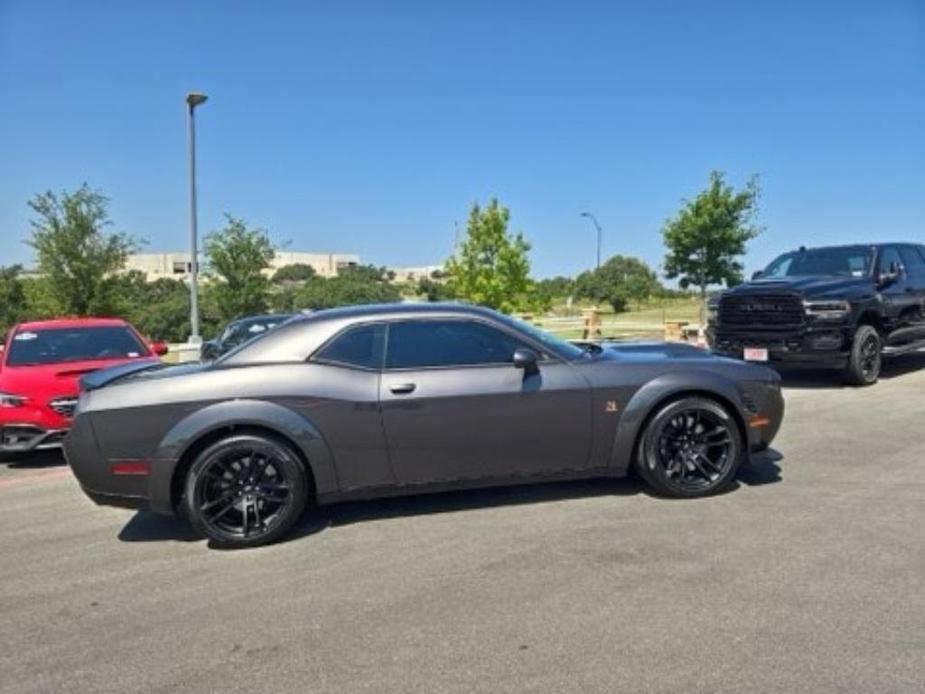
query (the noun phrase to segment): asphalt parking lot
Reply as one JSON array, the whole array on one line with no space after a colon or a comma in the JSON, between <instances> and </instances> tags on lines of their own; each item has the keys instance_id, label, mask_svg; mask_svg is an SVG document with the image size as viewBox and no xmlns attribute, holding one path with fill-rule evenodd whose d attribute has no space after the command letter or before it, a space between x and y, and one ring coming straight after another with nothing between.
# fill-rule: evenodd
<instances>
[{"instance_id":1,"label":"asphalt parking lot","mask_svg":"<svg viewBox=\"0 0 925 694\"><path fill-rule=\"evenodd\" d=\"M741 474L736 488L716 498L676 502L647 496L633 480L545 485L342 505L309 516L293 539L274 546L241 552L211 551L179 522L149 514L96 507L84 497L58 455L44 455L0 466L0 692L263 691L344 692L686 691L891 692L925 689L925 357L913 354L890 363L882 381L872 389L842 389L816 373L794 376L786 389L788 414L774 450Z\"/></svg>"}]
</instances>

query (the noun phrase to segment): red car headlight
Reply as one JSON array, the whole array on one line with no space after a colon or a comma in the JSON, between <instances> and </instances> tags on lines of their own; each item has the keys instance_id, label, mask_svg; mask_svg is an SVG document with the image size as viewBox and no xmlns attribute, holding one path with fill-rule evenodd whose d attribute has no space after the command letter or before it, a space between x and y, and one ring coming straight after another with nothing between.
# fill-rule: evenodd
<instances>
[{"instance_id":1,"label":"red car headlight","mask_svg":"<svg viewBox=\"0 0 925 694\"><path fill-rule=\"evenodd\" d=\"M3 392L0 392L0 407L7 408L13 408L21 406L27 401L26 397Z\"/></svg>"}]
</instances>

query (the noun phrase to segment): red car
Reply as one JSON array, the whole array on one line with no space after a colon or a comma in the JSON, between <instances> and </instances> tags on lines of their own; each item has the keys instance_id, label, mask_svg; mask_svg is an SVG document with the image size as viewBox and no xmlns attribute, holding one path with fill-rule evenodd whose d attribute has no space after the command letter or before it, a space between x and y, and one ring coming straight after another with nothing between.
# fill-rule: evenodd
<instances>
[{"instance_id":1,"label":"red car","mask_svg":"<svg viewBox=\"0 0 925 694\"><path fill-rule=\"evenodd\" d=\"M10 331L5 345L0 345L0 455L59 447L70 426L77 401L80 377L92 371L129 362L157 361L168 350L164 343L148 344L131 325L120 319L83 318L79 319L60 319L19 324Z\"/></svg>"}]
</instances>

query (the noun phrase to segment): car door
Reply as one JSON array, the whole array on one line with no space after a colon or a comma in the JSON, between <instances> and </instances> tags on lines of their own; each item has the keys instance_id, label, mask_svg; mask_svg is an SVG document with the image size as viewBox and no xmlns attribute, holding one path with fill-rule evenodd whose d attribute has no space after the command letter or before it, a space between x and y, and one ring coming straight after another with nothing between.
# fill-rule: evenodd
<instances>
[{"instance_id":1,"label":"car door","mask_svg":"<svg viewBox=\"0 0 925 694\"><path fill-rule=\"evenodd\" d=\"M921 300L916 294L898 247L888 246L882 249L878 258L878 275L880 283L880 291L884 308L884 316L888 333L887 342L903 341L905 333L900 331L907 328L908 316L916 311L921 304Z\"/></svg>"},{"instance_id":2,"label":"car door","mask_svg":"<svg viewBox=\"0 0 925 694\"><path fill-rule=\"evenodd\" d=\"M389 462L387 446L382 427L379 404L379 386L385 337L385 325L381 323L350 325L335 335L312 356L302 379L306 395L291 404L318 427L333 457L340 489L346 491L395 485L395 479Z\"/></svg>"},{"instance_id":3,"label":"car door","mask_svg":"<svg viewBox=\"0 0 925 694\"><path fill-rule=\"evenodd\" d=\"M380 389L380 403L392 467L399 483L409 484L533 475L581 469L588 465L591 436L591 391L588 381L566 362L542 354L536 374L513 367L512 358L515 348L536 346L512 332L488 322L465 318L422 318L389 323L386 358Z\"/></svg>"},{"instance_id":4,"label":"car door","mask_svg":"<svg viewBox=\"0 0 925 694\"><path fill-rule=\"evenodd\" d=\"M904 245L899 248L905 271L905 287L904 292L910 300L907 304L903 321L906 325L907 338L913 340L925 339L925 248L912 245Z\"/></svg>"}]
</instances>

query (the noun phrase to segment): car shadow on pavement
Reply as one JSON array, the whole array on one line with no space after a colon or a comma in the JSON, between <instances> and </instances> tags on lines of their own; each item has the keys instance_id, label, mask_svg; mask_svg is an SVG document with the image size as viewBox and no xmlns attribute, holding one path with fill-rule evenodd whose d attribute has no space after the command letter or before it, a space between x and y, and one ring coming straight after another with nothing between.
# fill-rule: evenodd
<instances>
[{"instance_id":1,"label":"car shadow on pavement","mask_svg":"<svg viewBox=\"0 0 925 694\"><path fill-rule=\"evenodd\" d=\"M830 390L852 388L856 386L845 385L841 371L831 369L787 368L778 366L777 369L781 375L784 387L796 389L826 389ZM885 380L900 377L921 370L925 370L925 352L919 351L884 359L880 379Z\"/></svg>"},{"instance_id":2,"label":"car shadow on pavement","mask_svg":"<svg viewBox=\"0 0 925 694\"><path fill-rule=\"evenodd\" d=\"M648 489L635 475L623 478L605 478L453 491L340 503L312 509L286 537L283 542L310 536L329 528L377 520L531 504L605 496L630 496L649 493ZM191 542L203 540L185 520L161 515L141 509L124 526L117 537L124 542L178 541ZM781 454L772 448L753 457L752 464L741 467L736 478L720 495L732 493L742 485L758 486L781 481Z\"/></svg>"},{"instance_id":3,"label":"car shadow on pavement","mask_svg":"<svg viewBox=\"0 0 925 694\"><path fill-rule=\"evenodd\" d=\"M181 518L162 515L145 509L137 511L119 533L118 539L124 542L133 542L172 541L190 542L199 541L204 539L195 532L187 521Z\"/></svg>"},{"instance_id":4,"label":"car shadow on pavement","mask_svg":"<svg viewBox=\"0 0 925 694\"><path fill-rule=\"evenodd\" d=\"M648 487L634 474L624 478L605 478L435 493L358 502L347 502L317 509L306 517L287 539L295 539L311 535L328 528L343 526L355 523L401 517L453 512L604 496L628 496L651 493ZM777 450L770 449L754 456L751 464L742 466L735 480L718 495L724 495L735 491L741 485L758 486L782 481L780 462L784 458Z\"/></svg>"},{"instance_id":5,"label":"car shadow on pavement","mask_svg":"<svg viewBox=\"0 0 925 694\"><path fill-rule=\"evenodd\" d=\"M634 477L616 479L602 479L567 481L452 491L342 503L320 508L313 514L325 523L323 527L349 525L353 523L401 517L447 513L506 506L514 506L604 496L626 496L638 494L643 488L641 482ZM313 530L310 522L306 529L310 534Z\"/></svg>"},{"instance_id":6,"label":"car shadow on pavement","mask_svg":"<svg viewBox=\"0 0 925 694\"><path fill-rule=\"evenodd\" d=\"M49 450L23 454L19 454L15 457L8 457L0 458L0 462L5 463L9 469L37 469L53 467L61 467L67 464L65 459L60 450Z\"/></svg>"},{"instance_id":7,"label":"car shadow on pavement","mask_svg":"<svg viewBox=\"0 0 925 694\"><path fill-rule=\"evenodd\" d=\"M782 469L779 463L785 458L777 449L770 448L762 452L753 454L750 464L742 466L738 472L736 482L750 486L759 486L776 483L782 481Z\"/></svg>"}]
</instances>

